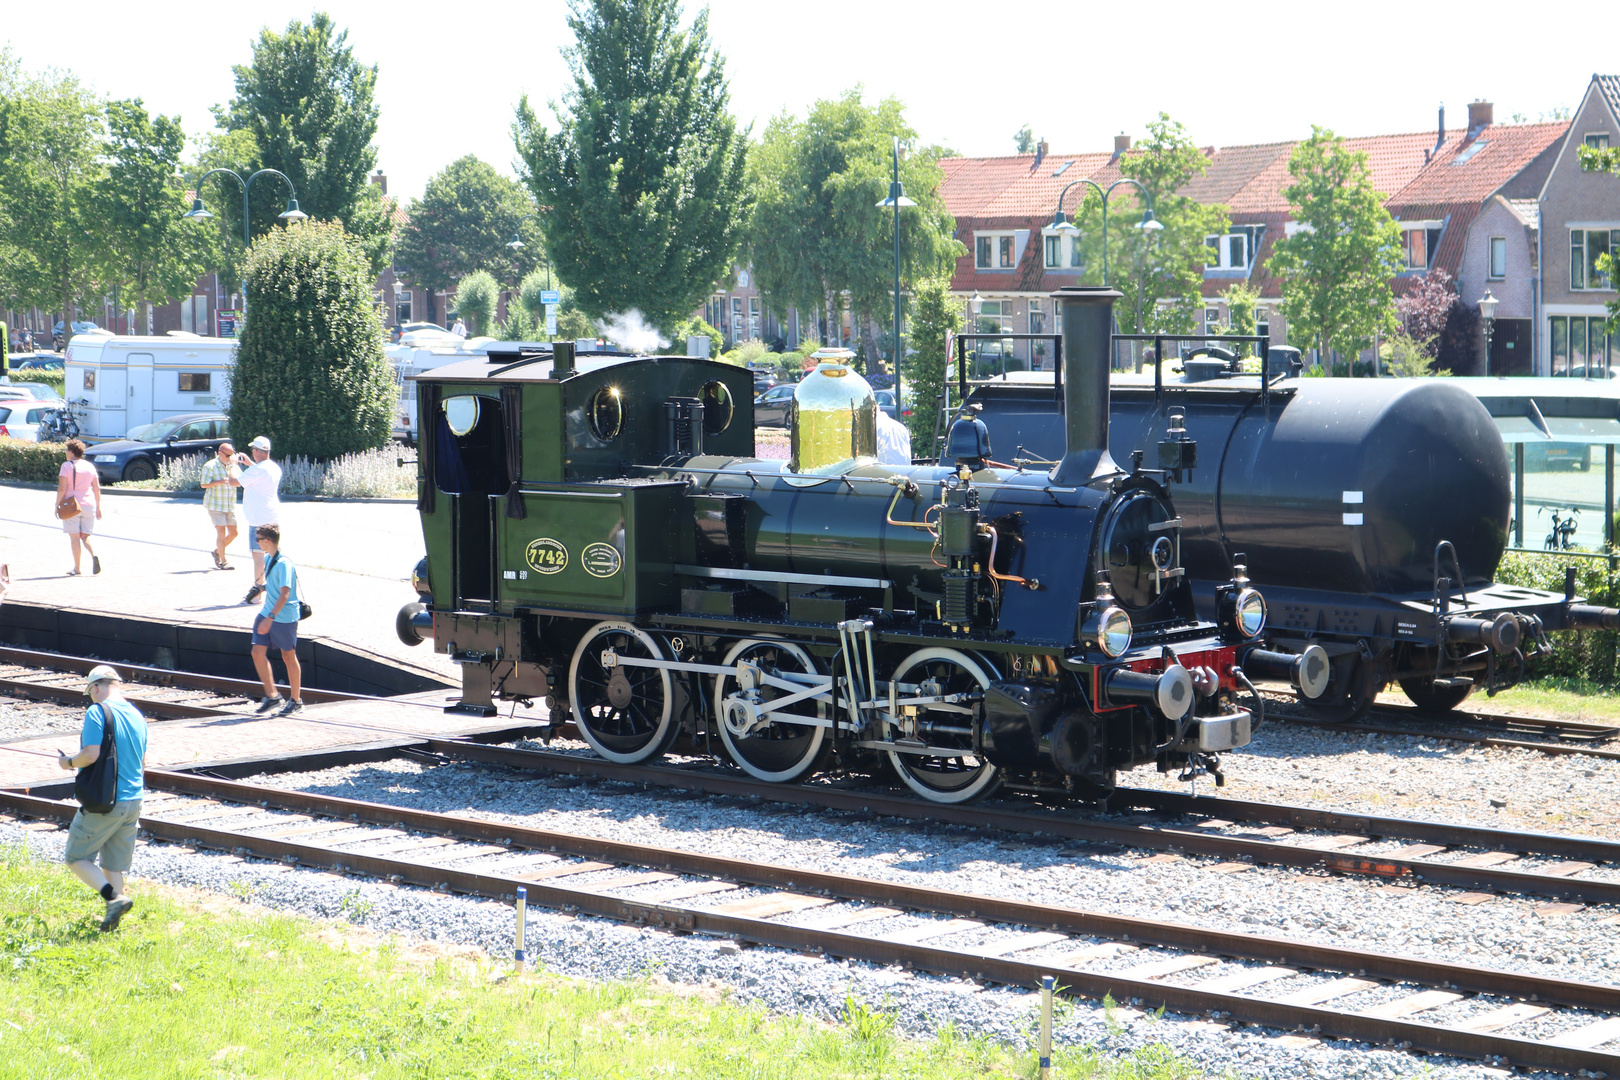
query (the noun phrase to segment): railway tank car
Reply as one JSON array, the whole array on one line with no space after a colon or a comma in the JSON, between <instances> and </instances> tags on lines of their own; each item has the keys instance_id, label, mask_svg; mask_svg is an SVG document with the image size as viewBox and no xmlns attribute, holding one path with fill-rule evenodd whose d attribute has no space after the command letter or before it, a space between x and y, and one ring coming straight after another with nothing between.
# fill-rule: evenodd
<instances>
[{"instance_id":1,"label":"railway tank car","mask_svg":"<svg viewBox=\"0 0 1620 1080\"><path fill-rule=\"evenodd\" d=\"M1216 619L1199 620L1181 558L1182 528L1161 471L1116 464L1106 448L1111 289L1062 290L1070 370L1063 456L1048 473L992 469L984 424L966 417L950 429L948 465L891 467L876 462L876 403L869 385L836 356L825 357L796 390L789 461L754 458L750 372L692 358L575 357L571 349L448 366L416 377L423 424L419 499L427 556L415 579L421 599L399 612L401 639L429 637L463 669L462 710L491 713L495 699L546 700L603 757L628 764L658 758L683 731L757 778L791 783L827 768L868 769L888 763L914 792L941 803L970 800L1002 785L1095 798L1111 792L1118 770L1144 765L1220 776L1219 754L1246 744L1259 707L1250 675L1288 679L1309 695L1326 686L1326 657L1260 650L1266 603L1239 569L1223 584Z\"/></svg>"},{"instance_id":2,"label":"railway tank car","mask_svg":"<svg viewBox=\"0 0 1620 1080\"><path fill-rule=\"evenodd\" d=\"M1174 422L1199 443L1203 466L1176 495L1184 520L1183 553L1202 611L1212 611L1217 586L1231 575L1235 552L1245 552L1272 608L1266 639L1272 649L1297 652L1314 643L1327 651L1333 662L1332 685L1314 704L1328 718L1362 715L1380 689L1393 679L1420 707L1454 709L1479 684L1494 692L1519 680L1528 657L1547 648L1546 630L1616 625L1616 610L1586 605L1573 596L1493 582L1506 545L1512 479L1500 434L1486 409L1470 394L1444 380L1298 378L1280 369L1281 348L1271 353L1269 386L1220 359L1189 359L1182 378L1161 387L1127 378L1112 387L1111 440L1115 448L1135 445L1144 433ZM997 444L1037 456L1058 442L1063 420L1050 385L1023 378L979 384L971 397Z\"/></svg>"}]
</instances>

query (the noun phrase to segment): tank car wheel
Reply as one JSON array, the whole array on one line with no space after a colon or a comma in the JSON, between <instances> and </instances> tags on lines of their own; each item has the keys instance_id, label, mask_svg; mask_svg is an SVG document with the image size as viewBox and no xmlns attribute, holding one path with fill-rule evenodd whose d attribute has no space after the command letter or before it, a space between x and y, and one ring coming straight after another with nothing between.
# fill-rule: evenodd
<instances>
[{"instance_id":1,"label":"tank car wheel","mask_svg":"<svg viewBox=\"0 0 1620 1080\"><path fill-rule=\"evenodd\" d=\"M795 782L819 768L831 750L827 727L800 724L789 721L772 722L768 715L753 725L740 711L728 715L726 696L734 691L735 674L715 676L715 718L722 742L733 761L748 774L765 782ZM727 652L723 664L730 667L740 660L748 660L761 668L808 674L818 671L812 658L797 645L789 642L751 639L738 642ZM826 701L807 699L783 710L787 714L828 722L830 712ZM764 686L759 692L762 703L786 695L786 690Z\"/></svg>"},{"instance_id":2,"label":"tank car wheel","mask_svg":"<svg viewBox=\"0 0 1620 1080\"><path fill-rule=\"evenodd\" d=\"M974 751L973 707L955 702L922 706L917 732L930 746L965 751L964 755L947 757L888 750L889 759L905 784L921 796L939 803L962 803L984 796L1000 785L998 768ZM951 648L924 648L913 653L900 663L891 678L901 684L900 697L921 696L924 682L939 687L926 693L949 694L985 690L998 675L985 663ZM897 719L885 716L886 737L894 741L903 735Z\"/></svg>"},{"instance_id":3,"label":"tank car wheel","mask_svg":"<svg viewBox=\"0 0 1620 1080\"><path fill-rule=\"evenodd\" d=\"M1398 680L1402 691L1421 709L1433 712L1443 712L1455 709L1469 697L1475 686L1471 681L1460 686L1436 686L1432 677L1418 677Z\"/></svg>"},{"instance_id":4,"label":"tank car wheel","mask_svg":"<svg viewBox=\"0 0 1620 1080\"><path fill-rule=\"evenodd\" d=\"M639 764L658 757L666 751L678 733L679 725L673 720L673 686L668 669L620 666L604 667L601 655L610 648L618 655L640 659L666 659L653 637L626 622L606 621L593 626L581 639L573 655L569 674L570 700L574 721L582 737L601 757L620 764Z\"/></svg>"}]
</instances>

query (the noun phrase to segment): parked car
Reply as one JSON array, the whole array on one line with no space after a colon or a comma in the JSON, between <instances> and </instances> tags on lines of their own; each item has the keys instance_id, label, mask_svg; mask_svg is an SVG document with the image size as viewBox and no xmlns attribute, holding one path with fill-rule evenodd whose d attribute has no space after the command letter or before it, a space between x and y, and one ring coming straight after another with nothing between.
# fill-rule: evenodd
<instances>
[{"instance_id":1,"label":"parked car","mask_svg":"<svg viewBox=\"0 0 1620 1080\"><path fill-rule=\"evenodd\" d=\"M16 373L28 371L53 371L60 372L64 370L65 358L53 352L39 351L16 353L11 355L9 366L11 372Z\"/></svg>"},{"instance_id":2,"label":"parked car","mask_svg":"<svg viewBox=\"0 0 1620 1080\"><path fill-rule=\"evenodd\" d=\"M39 442L39 428L46 414L52 411L54 405L47 403L35 403L21 399L0 400L0 435L23 441Z\"/></svg>"},{"instance_id":3,"label":"parked car","mask_svg":"<svg viewBox=\"0 0 1620 1080\"><path fill-rule=\"evenodd\" d=\"M228 416L216 413L192 413L179 415L132 429L125 438L93 445L89 455L103 483L156 479L160 461L179 459L199 454L213 454L227 438Z\"/></svg>"},{"instance_id":4,"label":"parked car","mask_svg":"<svg viewBox=\"0 0 1620 1080\"><path fill-rule=\"evenodd\" d=\"M904 411L904 417L897 414L895 392L891 389L879 389L874 392L879 408L890 417L898 420L912 415L912 409L908 406Z\"/></svg>"},{"instance_id":5,"label":"parked car","mask_svg":"<svg viewBox=\"0 0 1620 1080\"><path fill-rule=\"evenodd\" d=\"M74 321L72 325L74 334L98 331L102 329L92 321ZM59 336L63 333L64 327L63 321L57 320L53 327L53 336Z\"/></svg>"},{"instance_id":6,"label":"parked car","mask_svg":"<svg viewBox=\"0 0 1620 1080\"><path fill-rule=\"evenodd\" d=\"M1592 447L1589 443L1551 442L1537 439L1524 443L1526 471L1550 471L1556 469L1567 469L1583 471L1590 471L1592 464Z\"/></svg>"},{"instance_id":7,"label":"parked car","mask_svg":"<svg viewBox=\"0 0 1620 1080\"><path fill-rule=\"evenodd\" d=\"M0 388L28 391L36 400L45 401L59 404L63 399L53 386L45 383L35 382L19 382L14 380Z\"/></svg>"},{"instance_id":8,"label":"parked car","mask_svg":"<svg viewBox=\"0 0 1620 1080\"><path fill-rule=\"evenodd\" d=\"M788 413L793 403L796 387L793 383L774 386L755 397L755 426L764 426L787 427Z\"/></svg>"}]
</instances>

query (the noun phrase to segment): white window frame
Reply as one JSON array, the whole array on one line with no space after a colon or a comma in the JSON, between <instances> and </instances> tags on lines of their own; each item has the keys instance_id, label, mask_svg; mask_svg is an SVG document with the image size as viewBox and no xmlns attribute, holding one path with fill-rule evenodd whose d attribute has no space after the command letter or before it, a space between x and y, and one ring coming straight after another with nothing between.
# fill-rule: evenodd
<instances>
[{"instance_id":1,"label":"white window frame","mask_svg":"<svg viewBox=\"0 0 1620 1080\"><path fill-rule=\"evenodd\" d=\"M1506 276L1507 262L1507 241L1506 237L1493 236L1488 238L1487 249L1487 279L1495 281L1504 280ZM1498 272L1496 256L1498 249L1501 253L1501 268Z\"/></svg>"},{"instance_id":2,"label":"white window frame","mask_svg":"<svg viewBox=\"0 0 1620 1080\"><path fill-rule=\"evenodd\" d=\"M1245 231L1220 234L1210 234L1205 237L1205 246L1215 254L1215 261L1206 264L1206 269L1235 270L1247 270L1252 263L1252 254L1249 250L1250 242L1249 234ZM1242 254L1240 259L1235 262L1232 258L1234 244L1241 249Z\"/></svg>"},{"instance_id":3,"label":"white window frame","mask_svg":"<svg viewBox=\"0 0 1620 1080\"><path fill-rule=\"evenodd\" d=\"M1078 260L1082 253L1081 234L1066 230L1059 231L1048 228L1042 230L1042 252L1044 269L1051 271L1081 271L1084 265ZM1048 245L1053 238L1059 241L1058 249L1059 261L1055 263L1049 261L1050 250Z\"/></svg>"},{"instance_id":4,"label":"white window frame","mask_svg":"<svg viewBox=\"0 0 1620 1080\"><path fill-rule=\"evenodd\" d=\"M1568 265L1570 273L1570 292L1616 292L1616 285L1613 277L1603 285L1593 285L1592 280L1595 275L1595 269L1591 264L1589 233L1609 233L1609 249L1611 255L1620 255L1620 222L1573 222L1568 225L1569 236L1568 247L1570 258ZM1581 237L1580 247L1583 261L1581 285L1575 285L1574 266L1575 237L1578 233Z\"/></svg>"},{"instance_id":5,"label":"white window frame","mask_svg":"<svg viewBox=\"0 0 1620 1080\"><path fill-rule=\"evenodd\" d=\"M1597 149L1608 149L1610 142L1610 136L1608 132L1592 132L1583 134L1583 146L1591 147Z\"/></svg>"},{"instance_id":6,"label":"white window frame","mask_svg":"<svg viewBox=\"0 0 1620 1080\"><path fill-rule=\"evenodd\" d=\"M1016 270L1022 256L1022 251L1017 231L1012 230L997 230L975 232L975 270ZM982 242L988 242L990 251L990 262L984 263L979 261L979 247ZM1000 259L1004 240L1011 248L1011 263L1003 265Z\"/></svg>"}]
</instances>

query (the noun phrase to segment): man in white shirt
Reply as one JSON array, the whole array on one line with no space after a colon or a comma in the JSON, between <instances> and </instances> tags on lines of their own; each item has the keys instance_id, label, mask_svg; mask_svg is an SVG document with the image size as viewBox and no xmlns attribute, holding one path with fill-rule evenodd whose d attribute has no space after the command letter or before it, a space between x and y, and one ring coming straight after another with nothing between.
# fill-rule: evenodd
<instances>
[{"instance_id":1,"label":"man in white shirt","mask_svg":"<svg viewBox=\"0 0 1620 1080\"><path fill-rule=\"evenodd\" d=\"M250 442L252 463L245 454L237 454L237 464L242 467L240 474L232 480L234 485L244 489L242 508L248 529L256 579L244 599L243 604L253 604L264 591L266 555L259 545L257 531L259 526L280 524L279 488L282 478L282 468L270 459L271 441L261 434Z\"/></svg>"},{"instance_id":2,"label":"man in white shirt","mask_svg":"<svg viewBox=\"0 0 1620 1080\"><path fill-rule=\"evenodd\" d=\"M467 335L467 329L463 320L459 316L451 329L452 333L459 338L465 338Z\"/></svg>"},{"instance_id":3,"label":"man in white shirt","mask_svg":"<svg viewBox=\"0 0 1620 1080\"><path fill-rule=\"evenodd\" d=\"M903 466L910 466L912 462L910 434L908 428L880 408L877 414L877 440L878 460L880 464Z\"/></svg>"}]
</instances>

